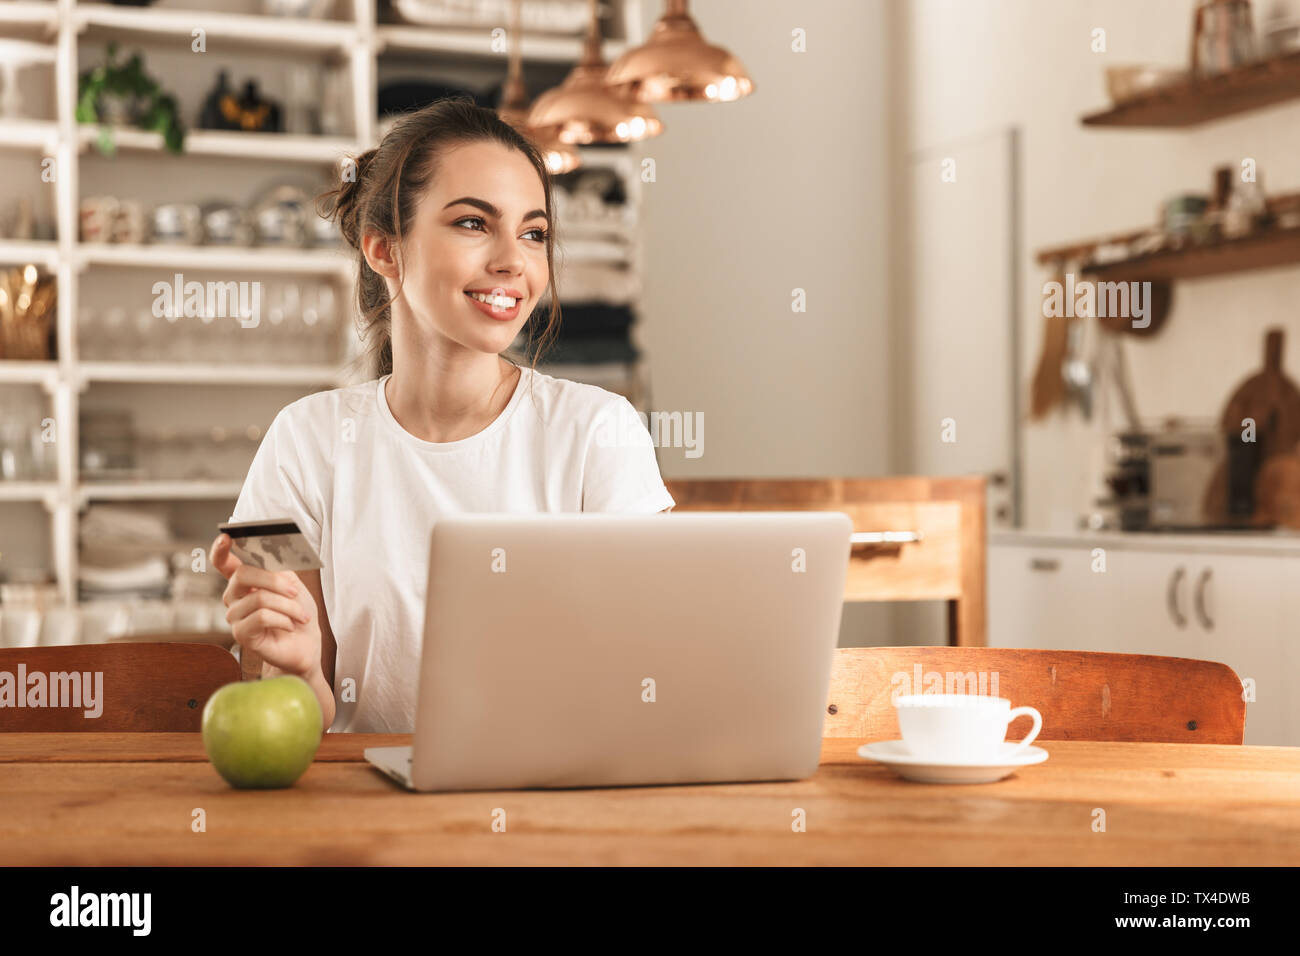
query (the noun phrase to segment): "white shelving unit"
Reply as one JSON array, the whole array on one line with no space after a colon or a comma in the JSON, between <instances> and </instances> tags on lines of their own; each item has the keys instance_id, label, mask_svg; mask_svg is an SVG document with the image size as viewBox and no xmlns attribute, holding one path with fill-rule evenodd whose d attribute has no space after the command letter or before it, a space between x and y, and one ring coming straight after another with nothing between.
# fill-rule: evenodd
<instances>
[{"instance_id":1,"label":"white shelving unit","mask_svg":"<svg viewBox=\"0 0 1300 956\"><path fill-rule=\"evenodd\" d=\"M82 167L99 131L75 121L80 45L116 41L123 50L143 49L149 69L167 86L173 78L149 64L151 50L188 50L195 29L204 29L208 50L273 61L283 57L316 58L351 78L350 136L337 137L193 130L189 110L184 154L166 153L159 135L130 128L112 131L118 154L135 162L157 163L163 177L194 160L235 161L270 172L294 163L328 167L376 142L377 67L382 56L467 58L505 73L506 54L492 51L489 30L453 30L377 23L376 0L336 0L334 20L301 20L238 12L119 6L70 0L0 0L0 35L51 43L54 51L54 117L0 120L0 152L27 151L53 160L57 175L52 187L57 241L0 241L0 266L36 263L55 275L59 289L56 320L57 362L0 361L0 386L39 386L48 394L50 414L58 424L57 475L52 481L0 482L0 504L25 503L48 510L52 560L62 604L76 604L77 536L80 509L91 500L234 500L241 488L239 481L80 482L78 421L83 392L93 383L205 387L218 397L223 389L286 386L307 390L345 385L340 367L275 365L239 367L210 363L148 363L80 361L76 324L82 282L89 269L188 269L330 278L340 281L347 307L353 263L341 251L79 243L78 238ZM562 67L581 58L581 37L527 36L524 42L524 61ZM612 164L621 170L633 206L640 203L639 181L630 155L583 149L584 159L593 165ZM623 0L621 19L630 36L604 45L607 60L642 41L640 0ZM355 357L357 346L350 314L341 325L348 334L344 358ZM642 250L630 229L631 267L640 275ZM554 372L580 378L581 366Z\"/></svg>"}]
</instances>

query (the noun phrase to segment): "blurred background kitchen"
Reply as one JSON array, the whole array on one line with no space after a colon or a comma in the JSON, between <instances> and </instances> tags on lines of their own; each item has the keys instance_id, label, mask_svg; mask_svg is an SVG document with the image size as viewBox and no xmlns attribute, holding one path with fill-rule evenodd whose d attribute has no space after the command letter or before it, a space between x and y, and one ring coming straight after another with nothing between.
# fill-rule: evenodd
<instances>
[{"instance_id":1,"label":"blurred background kitchen","mask_svg":"<svg viewBox=\"0 0 1300 956\"><path fill-rule=\"evenodd\" d=\"M394 114L461 91L533 130L556 168L565 334L542 370L624 393L638 408L704 416L703 455L676 444L657 449L665 478L986 475L988 643L1230 657L1234 667L1300 677L1300 643L1286 637L1300 616L1300 391L1296 387L1300 329L1300 0L899 0L670 0L166 0L126 3L0 1L0 525L0 628L7 647L225 629L220 578L200 562L275 411L302 394L360 380L348 260L310 202L337 173L340 158L373 145ZM599 87L636 59L661 17L687 10L700 32L688 54L723 77L695 99L619 109ZM943 601L846 604L841 644L940 643L946 639ZM1151 281L1150 323L1047 313L1044 283ZM157 285L259 282L261 323L244 329L237 309L159 312Z\"/></svg>"}]
</instances>

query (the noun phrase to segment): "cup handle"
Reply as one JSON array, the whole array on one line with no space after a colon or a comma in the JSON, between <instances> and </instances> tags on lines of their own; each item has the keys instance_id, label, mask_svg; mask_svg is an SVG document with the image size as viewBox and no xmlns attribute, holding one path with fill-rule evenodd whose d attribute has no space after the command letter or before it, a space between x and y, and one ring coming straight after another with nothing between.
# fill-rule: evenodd
<instances>
[{"instance_id":1,"label":"cup handle","mask_svg":"<svg viewBox=\"0 0 1300 956\"><path fill-rule=\"evenodd\" d=\"M1034 725L1031 731L1022 741L1018 742L1014 749L1007 753L1006 756L1014 756L1024 751L1036 738L1041 730L1042 720L1040 712L1035 708L1028 706L1024 706L1011 709L1007 722L1008 727L1017 717L1028 716L1032 718Z\"/></svg>"}]
</instances>

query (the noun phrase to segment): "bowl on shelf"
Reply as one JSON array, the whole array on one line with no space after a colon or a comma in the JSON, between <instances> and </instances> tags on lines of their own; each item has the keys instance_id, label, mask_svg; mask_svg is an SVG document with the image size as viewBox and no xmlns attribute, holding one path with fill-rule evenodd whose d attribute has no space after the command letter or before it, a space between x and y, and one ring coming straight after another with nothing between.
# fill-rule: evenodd
<instances>
[{"instance_id":1,"label":"bowl on shelf","mask_svg":"<svg viewBox=\"0 0 1300 956\"><path fill-rule=\"evenodd\" d=\"M1147 65L1128 65L1106 68L1106 86L1108 94L1115 106L1187 79L1186 69L1168 67L1159 67Z\"/></svg>"}]
</instances>

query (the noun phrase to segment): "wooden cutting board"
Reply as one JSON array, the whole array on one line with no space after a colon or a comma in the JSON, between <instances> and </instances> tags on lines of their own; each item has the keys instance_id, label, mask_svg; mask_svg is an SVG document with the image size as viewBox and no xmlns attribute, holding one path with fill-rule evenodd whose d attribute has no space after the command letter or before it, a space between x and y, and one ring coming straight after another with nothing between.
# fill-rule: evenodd
<instances>
[{"instance_id":1,"label":"wooden cutting board","mask_svg":"<svg viewBox=\"0 0 1300 956\"><path fill-rule=\"evenodd\" d=\"M1244 430L1243 420L1254 420L1260 466L1256 476L1256 507L1247 523L1258 525L1276 523L1277 502L1269 503L1270 515L1260 514L1260 490L1274 496L1289 483L1286 464L1270 468L1269 461L1273 456L1294 454L1300 442L1300 389L1282 371L1284 332L1280 329L1272 329L1265 335L1264 368L1248 378L1233 392L1220 419L1220 426L1224 435L1240 436ZM1228 462L1226 458L1219 466L1207 489L1203 502L1203 513L1208 524L1220 524L1243 520L1243 516L1230 516L1228 512ZM1261 490L1259 478L1270 475L1265 489Z\"/></svg>"}]
</instances>

